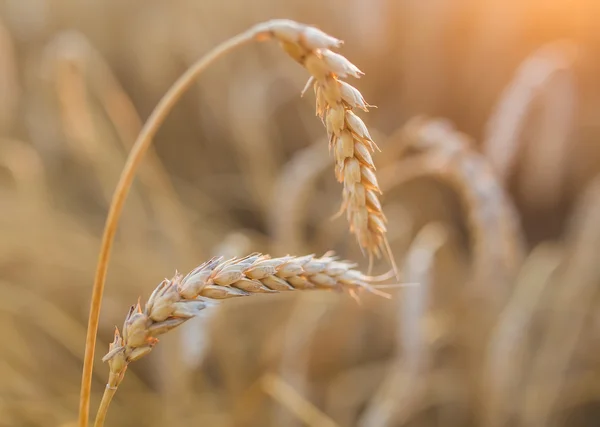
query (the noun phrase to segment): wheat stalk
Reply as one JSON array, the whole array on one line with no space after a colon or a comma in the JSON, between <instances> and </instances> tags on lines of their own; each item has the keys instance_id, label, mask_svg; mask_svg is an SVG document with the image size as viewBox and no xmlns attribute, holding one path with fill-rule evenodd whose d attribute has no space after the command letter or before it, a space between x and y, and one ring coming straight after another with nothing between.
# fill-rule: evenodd
<instances>
[{"instance_id":1,"label":"wheat stalk","mask_svg":"<svg viewBox=\"0 0 600 427\"><path fill-rule=\"evenodd\" d=\"M553 278L564 259L564 250L553 243L544 243L535 247L526 259L515 280L515 288L510 299L499 315L489 341L482 378L485 383L485 407L483 425L490 427L495 427L509 424L523 397L522 391L523 379L530 367L526 362L532 360L533 356L528 349L529 332L535 328L535 323L540 320L541 305L548 294Z\"/></svg>"},{"instance_id":2,"label":"wheat stalk","mask_svg":"<svg viewBox=\"0 0 600 427\"><path fill-rule=\"evenodd\" d=\"M558 273L558 286L551 300L553 315L547 318L547 328L541 340L530 370L524 397L521 401L521 409L523 425L530 425L534 424L547 425L551 423L549 418L553 409L557 407L566 381L565 373L571 368L578 343L582 338L584 328L588 326L588 320L595 307L593 303L598 299L598 283L600 283L600 266L598 262L598 252L600 248L600 226L598 220L600 216L600 175L591 181L581 196L570 221L566 238L568 251ZM541 395L540 389L545 390Z\"/></svg>"},{"instance_id":3,"label":"wheat stalk","mask_svg":"<svg viewBox=\"0 0 600 427\"><path fill-rule=\"evenodd\" d=\"M371 282L386 279L367 276L354 269L356 264L340 260L330 252L319 258L310 255L299 257L290 256L274 258L256 252L243 258L233 258L226 260L222 257L215 257L197 267L184 276L177 272L172 279L165 279L157 286L142 309L140 303L130 307L121 332L116 327L113 341L103 359L109 363L109 379L95 425L103 425L109 404L123 378L128 365L148 354L158 341L156 337L179 326L219 300L261 293L271 293L318 288L348 291L353 297L358 298L358 291L362 289L383 296L390 296L370 286Z\"/></svg>"},{"instance_id":4,"label":"wheat stalk","mask_svg":"<svg viewBox=\"0 0 600 427\"><path fill-rule=\"evenodd\" d=\"M420 284L407 293L398 304L398 333L396 334L397 348L401 349L392 363L387 374L374 395L375 396L365 410L358 424L362 427L382 427L400 425L418 405L421 396L418 391L433 358L428 346L426 322L433 315L429 313L435 280L435 267L439 253L448 240L448 232L441 223L431 222L421 228L410 245L404 259L401 272L403 279ZM401 405L394 404L401 401Z\"/></svg>"}]
</instances>

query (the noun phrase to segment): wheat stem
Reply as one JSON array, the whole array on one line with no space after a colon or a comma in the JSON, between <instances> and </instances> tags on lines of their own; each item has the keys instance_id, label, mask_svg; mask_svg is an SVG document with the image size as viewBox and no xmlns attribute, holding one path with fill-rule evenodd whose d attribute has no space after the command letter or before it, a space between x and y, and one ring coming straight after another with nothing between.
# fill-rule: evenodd
<instances>
[{"instance_id":1,"label":"wheat stem","mask_svg":"<svg viewBox=\"0 0 600 427\"><path fill-rule=\"evenodd\" d=\"M265 374L261 380L261 384L264 391L290 411L301 420L309 427L337 427L337 424L328 416L313 404L302 396L292 387L277 376L272 374Z\"/></svg>"},{"instance_id":2,"label":"wheat stem","mask_svg":"<svg viewBox=\"0 0 600 427\"><path fill-rule=\"evenodd\" d=\"M108 410L110 404L116 392L117 387L111 387L107 385L104 392L95 420L94 427L103 427L104 423Z\"/></svg>"},{"instance_id":3,"label":"wheat stem","mask_svg":"<svg viewBox=\"0 0 600 427\"><path fill-rule=\"evenodd\" d=\"M114 193L108 215L105 224L95 276L90 307L80 396L79 413L79 426L84 427L88 426L92 373L96 339L102 298L110 254L123 206L138 167L156 132L176 103L202 72L212 63L236 48L248 42L252 41L256 34L256 30L250 29L220 44L190 67L173 85L160 101L146 122L134 144L127 160Z\"/></svg>"}]
</instances>

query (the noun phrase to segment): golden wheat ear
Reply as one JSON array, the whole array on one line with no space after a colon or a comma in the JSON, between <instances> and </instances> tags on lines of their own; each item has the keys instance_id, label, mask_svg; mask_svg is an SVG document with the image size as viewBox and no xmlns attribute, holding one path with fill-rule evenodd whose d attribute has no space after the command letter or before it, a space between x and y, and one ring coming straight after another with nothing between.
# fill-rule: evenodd
<instances>
[{"instance_id":1,"label":"golden wheat ear","mask_svg":"<svg viewBox=\"0 0 600 427\"><path fill-rule=\"evenodd\" d=\"M320 117L326 128L329 140L329 146L335 157L335 172L337 180L343 184L343 201L339 215L346 212L350 230L356 237L361 250L369 256L371 266L374 257L386 255L398 279L398 271L386 235L386 220L379 198L382 193L375 174L375 166L371 154L379 148L373 140L366 125L355 113L355 109L367 112L369 107L374 107L367 103L359 90L341 79L349 77L360 78L364 73L347 59L332 50L341 47L343 42L314 28L286 20L278 20L265 25L270 27L266 32L279 40L284 50L307 70L311 76L301 93L302 97L312 84L316 99L316 114Z\"/></svg>"},{"instance_id":2,"label":"golden wheat ear","mask_svg":"<svg viewBox=\"0 0 600 427\"><path fill-rule=\"evenodd\" d=\"M129 364L147 355L158 342L157 337L179 326L209 306L221 300L261 293L273 293L296 290L327 289L347 292L356 300L361 290L389 298L388 294L373 288L372 283L390 278L389 276L369 277L354 269L355 264L337 259L331 251L319 258L312 255L299 257L289 256L278 258L271 258L267 255L256 253L244 257L225 260L221 257L215 257L197 267L185 276L177 273L172 279L162 281L151 294L143 309L139 302L129 308L121 331L115 327L114 339L102 360L109 363L109 379L96 420L96 425L101 427L106 416L110 402L122 380Z\"/></svg>"},{"instance_id":3,"label":"golden wheat ear","mask_svg":"<svg viewBox=\"0 0 600 427\"><path fill-rule=\"evenodd\" d=\"M109 381L109 386L116 387L122 376L121 372L125 369L127 364L146 355L158 341L156 337L174 329L206 308L219 302L220 300L262 293L274 293L298 290L325 289L354 293L365 291L381 295L371 284L389 279L388 274L377 277L366 276L354 268L356 264L338 259L330 252L321 257L309 255L299 257L293 256L274 258L259 253L255 253L242 258L233 258L225 261L222 257L216 257L202 264L184 276L176 273L173 278L164 280L154 289L143 309L139 302L130 307L121 332L116 328L114 340L103 360L109 362L112 376L116 382Z\"/></svg>"}]
</instances>

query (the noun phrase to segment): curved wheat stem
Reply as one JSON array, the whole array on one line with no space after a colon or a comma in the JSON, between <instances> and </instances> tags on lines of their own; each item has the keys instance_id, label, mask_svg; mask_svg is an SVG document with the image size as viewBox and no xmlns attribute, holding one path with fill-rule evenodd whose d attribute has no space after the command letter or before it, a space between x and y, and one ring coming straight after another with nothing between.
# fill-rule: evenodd
<instances>
[{"instance_id":1,"label":"curved wheat stem","mask_svg":"<svg viewBox=\"0 0 600 427\"><path fill-rule=\"evenodd\" d=\"M157 130L177 101L191 85L197 77L213 62L237 47L252 40L255 34L250 30L219 45L196 63L183 75L176 82L158 104L144 126L132 149L115 190L105 225L97 267L94 281L86 341L79 410L79 427L87 427L88 423L93 361L95 350L95 340L98 328L100 309L110 254L119 219L128 193L134 178L135 173Z\"/></svg>"}]
</instances>

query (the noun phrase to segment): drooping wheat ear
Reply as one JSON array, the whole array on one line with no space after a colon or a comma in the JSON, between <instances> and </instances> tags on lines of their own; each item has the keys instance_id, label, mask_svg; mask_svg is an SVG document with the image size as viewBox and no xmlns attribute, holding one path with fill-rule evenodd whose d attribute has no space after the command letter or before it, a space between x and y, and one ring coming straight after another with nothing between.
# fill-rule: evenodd
<instances>
[{"instance_id":1,"label":"drooping wheat ear","mask_svg":"<svg viewBox=\"0 0 600 427\"><path fill-rule=\"evenodd\" d=\"M370 283L378 280L353 269L356 265L347 261L339 260L330 252L319 258L310 255L299 257L290 256L275 258L257 253L244 257L225 260L221 257L215 257L197 267L185 276L178 273L170 280L166 279L160 283L150 296L143 310L140 303L130 307L121 332L115 328L114 340L103 360L108 361L110 371L108 385L97 416L96 426L102 425L111 399L122 380L128 364L148 354L158 341L156 337L175 328L218 300L261 293L267 293L318 288L324 289L345 290L355 297L361 289L384 296L388 295L372 287Z\"/></svg>"},{"instance_id":2,"label":"drooping wheat ear","mask_svg":"<svg viewBox=\"0 0 600 427\"><path fill-rule=\"evenodd\" d=\"M154 136L165 119L180 98L209 65L239 47L250 42L277 39L286 44L289 52L293 52L295 45L297 54L303 49L309 52L313 52L315 57L328 57L329 61L325 61L339 76L345 73L338 68L347 63L338 58L329 49L340 46L341 42L317 29L287 20L273 20L255 26L221 43L192 65L171 87L159 102L142 128L132 148L118 182L113 196L105 224L92 293L81 386L78 423L80 427L87 427L88 423L93 361L103 293L112 246L125 201L131 187L136 171ZM360 121L354 120L355 132L360 137L366 140L369 134L359 126ZM360 173L367 168L358 168ZM370 176L369 172L365 172L366 176ZM351 71L357 67L351 66Z\"/></svg>"},{"instance_id":3,"label":"drooping wheat ear","mask_svg":"<svg viewBox=\"0 0 600 427\"><path fill-rule=\"evenodd\" d=\"M501 301L500 296L506 297L506 291L512 282L524 258L524 242L517 210L497 179L487 160L472 148L473 144L470 138L456 130L451 123L440 119L432 119L425 117L415 117L404 126L404 150L413 152L388 171L382 171L382 180L390 180L388 185L398 186L414 179L426 177L437 179L454 190L462 201L465 210L472 240L473 254L473 284L479 284L475 290L492 278L505 284L505 288L499 287L492 301ZM489 295L493 294L486 290Z\"/></svg>"},{"instance_id":4,"label":"drooping wheat ear","mask_svg":"<svg viewBox=\"0 0 600 427\"><path fill-rule=\"evenodd\" d=\"M501 182L507 183L518 166L519 170L519 186L528 204L535 204L546 209L556 205L562 195L567 167L569 144L573 132L577 99L577 89L575 67L579 51L575 43L565 40L558 40L544 45L528 56L518 67L513 78L503 91L486 125L484 138L481 145L482 151L489 161Z\"/></svg>"},{"instance_id":5,"label":"drooping wheat ear","mask_svg":"<svg viewBox=\"0 0 600 427\"><path fill-rule=\"evenodd\" d=\"M281 21L277 29L272 32L288 54L307 69L311 75L307 87L312 83L316 97L316 112L326 127L329 140L329 148L333 150L336 163L335 172L337 180L343 184L343 202L340 214L346 211L351 231L355 235L362 250L373 256L380 257L382 253L386 253L393 265L393 260L385 237L386 229L386 221L379 199L381 192L375 173L375 167L371 154L377 147L363 121L352 110L356 108L367 112L370 106L364 99L359 90L339 79L349 77L360 78L363 73L343 56L329 49L341 47L342 42L328 35L328 43L313 43L316 33L323 37L319 30L289 21Z\"/></svg>"}]
</instances>

